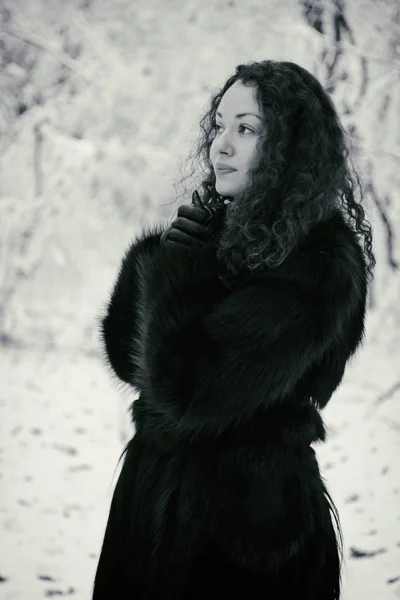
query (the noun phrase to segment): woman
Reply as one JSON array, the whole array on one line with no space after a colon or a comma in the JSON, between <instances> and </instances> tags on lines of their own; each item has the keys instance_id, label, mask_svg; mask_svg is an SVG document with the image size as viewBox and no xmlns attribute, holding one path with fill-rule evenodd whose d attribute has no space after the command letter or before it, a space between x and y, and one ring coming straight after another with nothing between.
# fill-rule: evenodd
<instances>
[{"instance_id":1,"label":"woman","mask_svg":"<svg viewBox=\"0 0 400 600\"><path fill-rule=\"evenodd\" d=\"M124 451L125 459L113 498L94 585L93 599L191 599L254 598L328 600L340 598L341 533L337 511L322 481L312 443L325 440L325 428L320 413L341 381L347 361L363 340L368 274L372 275L371 229L355 196L358 179L350 167L344 134L331 101L313 76L293 63L266 61L241 65L212 100L210 108L203 120L196 157L204 161L206 176L202 185L203 202L195 191L192 204L183 204L169 228L158 225L140 235L125 254L102 324L105 355L117 376L141 392L131 409L136 433Z\"/></svg>"}]
</instances>

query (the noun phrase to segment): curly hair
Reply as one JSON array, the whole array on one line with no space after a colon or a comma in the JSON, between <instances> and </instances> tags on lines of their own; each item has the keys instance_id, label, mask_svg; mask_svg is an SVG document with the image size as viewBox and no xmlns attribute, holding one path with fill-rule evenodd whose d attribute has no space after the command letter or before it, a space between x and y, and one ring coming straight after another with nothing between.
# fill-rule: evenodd
<instances>
[{"instance_id":1,"label":"curly hair","mask_svg":"<svg viewBox=\"0 0 400 600\"><path fill-rule=\"evenodd\" d=\"M210 148L215 135L215 119L218 106L225 92L237 81L255 88L257 101L267 124L267 134L260 137L256 162L249 171L247 189L227 206L225 224L218 242L217 257L224 263L228 276L234 276L243 268L256 271L266 266L273 268L280 265L309 230L339 209L358 238L362 237L367 270L372 280L375 260L372 248L372 231L361 203L363 199L362 186L351 160L347 137L331 100L315 77L295 63L268 60L239 65L220 90L212 95L209 109L200 122L200 134L194 150L189 156L202 170L201 186L204 202L224 199L215 190L216 177L210 159Z\"/></svg>"}]
</instances>

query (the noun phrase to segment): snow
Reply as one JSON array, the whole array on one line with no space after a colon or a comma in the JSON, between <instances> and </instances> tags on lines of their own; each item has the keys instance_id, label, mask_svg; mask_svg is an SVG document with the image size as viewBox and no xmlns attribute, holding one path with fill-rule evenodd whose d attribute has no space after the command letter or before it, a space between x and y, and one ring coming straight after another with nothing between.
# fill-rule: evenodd
<instances>
[{"instance_id":1,"label":"snow","mask_svg":"<svg viewBox=\"0 0 400 600\"><path fill-rule=\"evenodd\" d=\"M395 0L375 4L374 0L314 3L301 0L231 1L195 0L116 0L111 3L93 3L89 0L4 0L0 8L1 34L0 83L2 98L0 105L0 207L2 227L0 245L0 600L34 600L55 595L90 600L92 584L122 450L131 433L126 407L135 398L125 386L116 384L101 357L96 321L114 281L121 256L134 234L149 224L175 213L176 205L164 210L174 195L172 176L197 135L198 121L207 106L210 92L221 85L239 63L267 58L294 61L314 72L330 92L346 127L351 131L355 154L366 189L365 208L375 230L376 278L371 288L367 342L347 370L344 381L323 413L330 434L326 444L315 446L321 469L340 514L345 542L344 600L387 600L400 597L400 312L399 243L400 235L399 18ZM333 43L335 6L344 6L340 44ZM318 32L312 21L320 14L325 32Z\"/></svg>"},{"instance_id":2,"label":"snow","mask_svg":"<svg viewBox=\"0 0 400 600\"><path fill-rule=\"evenodd\" d=\"M70 595L79 600L89 600L112 493L119 471L118 460L130 431L126 408L134 397L122 386L117 386L99 357L77 352L73 354L51 350L45 351L7 348L2 351L0 374L2 383L0 405L0 500L1 522L0 576L4 579L1 598L37 600L51 594ZM339 511L345 540L344 600L387 600L400 597L400 414L398 410L400 390L376 405L377 398L396 381L396 357L375 362L373 348L366 347L349 367L343 383L323 413L329 436L328 441L315 447L323 475ZM370 557L350 558L351 549L374 554ZM373 374L363 379L360 374Z\"/></svg>"},{"instance_id":3,"label":"snow","mask_svg":"<svg viewBox=\"0 0 400 600\"><path fill-rule=\"evenodd\" d=\"M5 599L28 598L32 600L43 597L56 588L66 594L72 589L74 598L88 598L112 492L113 478L121 449L114 388L108 383L104 368L97 358L79 355L63 355L54 351L34 352L9 349L2 352L1 369L2 390L0 411L1 467L1 538L0 575L8 580L2 584L0 597Z\"/></svg>"}]
</instances>

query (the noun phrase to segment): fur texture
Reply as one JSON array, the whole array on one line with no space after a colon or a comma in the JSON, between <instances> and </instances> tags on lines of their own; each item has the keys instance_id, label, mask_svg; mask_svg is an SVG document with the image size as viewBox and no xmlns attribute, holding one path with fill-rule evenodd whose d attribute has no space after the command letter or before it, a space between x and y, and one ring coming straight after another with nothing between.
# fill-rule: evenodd
<instances>
[{"instance_id":1,"label":"fur texture","mask_svg":"<svg viewBox=\"0 0 400 600\"><path fill-rule=\"evenodd\" d=\"M117 376L141 392L131 407L136 433L125 449L124 463L113 497L94 586L93 599L201 599L246 597L283 599L338 600L340 593L340 544L332 522L335 509L321 477L312 443L325 440L325 429L320 413L341 381L347 361L363 339L367 287L365 258L354 234L338 212L310 232L280 267L256 273L242 272L229 289L220 281L221 265L216 258L215 240L196 250L159 247L162 226L145 231L126 252L106 313L101 319L105 355Z\"/></svg>"}]
</instances>

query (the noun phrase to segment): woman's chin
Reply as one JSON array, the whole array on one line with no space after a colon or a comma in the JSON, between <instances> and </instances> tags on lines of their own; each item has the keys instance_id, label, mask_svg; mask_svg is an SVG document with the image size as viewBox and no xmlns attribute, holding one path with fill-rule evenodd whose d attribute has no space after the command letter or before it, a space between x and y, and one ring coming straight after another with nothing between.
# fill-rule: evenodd
<instances>
[{"instance_id":1,"label":"woman's chin","mask_svg":"<svg viewBox=\"0 0 400 600\"><path fill-rule=\"evenodd\" d=\"M234 194L234 190L228 186L227 185L219 184L216 182L215 186L216 192L222 196L231 197L233 197Z\"/></svg>"}]
</instances>

